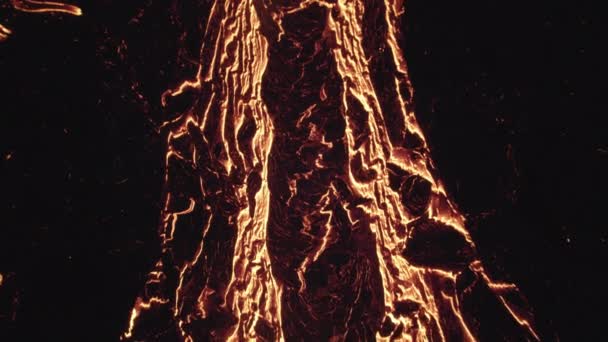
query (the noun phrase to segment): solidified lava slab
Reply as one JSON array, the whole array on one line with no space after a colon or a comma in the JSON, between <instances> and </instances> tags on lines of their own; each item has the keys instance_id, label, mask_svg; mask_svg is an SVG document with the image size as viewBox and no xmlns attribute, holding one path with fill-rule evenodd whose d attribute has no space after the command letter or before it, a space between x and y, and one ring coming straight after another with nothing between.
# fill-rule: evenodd
<instances>
[{"instance_id":1,"label":"solidified lava slab","mask_svg":"<svg viewBox=\"0 0 608 342\"><path fill-rule=\"evenodd\" d=\"M485 272L463 218L446 193L433 166L426 141L413 113L413 94L401 48L404 39L399 30L403 4L397 0L297 1L228 0L210 3L198 74L164 96L165 105L187 95L191 103L179 116L163 124L167 145L164 205L160 230L163 251L134 306L123 340L242 341L363 341L374 340L443 341L519 339L538 340L528 311L515 285L496 282Z\"/></svg>"}]
</instances>

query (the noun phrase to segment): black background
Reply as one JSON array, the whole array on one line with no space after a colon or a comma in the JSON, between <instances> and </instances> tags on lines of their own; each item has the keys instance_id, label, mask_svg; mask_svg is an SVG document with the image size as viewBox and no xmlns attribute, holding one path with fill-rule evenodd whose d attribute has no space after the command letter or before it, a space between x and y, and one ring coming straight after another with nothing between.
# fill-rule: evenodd
<instances>
[{"instance_id":1,"label":"black background","mask_svg":"<svg viewBox=\"0 0 608 342\"><path fill-rule=\"evenodd\" d=\"M5 280L0 288L0 339L15 341L41 337L45 340L115 341L127 322L134 299L144 284L144 277L160 252L156 231L160 210L163 145L155 127L170 114L160 108L160 93L193 75L202 28L200 8L187 1L79 1L85 16L16 13L6 4L0 5L0 21L15 33L0 45L0 272ZM403 30L407 37L405 49L416 94L417 114L432 148L433 156L450 193L465 215L487 267L494 276L516 282L528 297L544 340L587 340L602 329L606 299L602 265L608 254L608 229L604 212L608 151L605 117L600 106L599 21L583 2L532 4L527 2L408 0Z\"/></svg>"}]
</instances>

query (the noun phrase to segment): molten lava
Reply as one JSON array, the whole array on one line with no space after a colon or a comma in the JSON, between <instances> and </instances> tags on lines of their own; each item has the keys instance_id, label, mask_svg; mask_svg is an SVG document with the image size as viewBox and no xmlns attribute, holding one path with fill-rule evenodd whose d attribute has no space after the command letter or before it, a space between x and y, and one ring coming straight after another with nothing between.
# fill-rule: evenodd
<instances>
[{"instance_id":1,"label":"molten lava","mask_svg":"<svg viewBox=\"0 0 608 342\"><path fill-rule=\"evenodd\" d=\"M12 32L11 30L0 24L0 41L6 40L8 37Z\"/></svg>"},{"instance_id":2,"label":"molten lava","mask_svg":"<svg viewBox=\"0 0 608 342\"><path fill-rule=\"evenodd\" d=\"M79 7L59 2L40 1L30 0L11 0L11 4L13 8L21 12L38 13L63 13L78 16L82 15L82 11ZM5 40L12 34L11 30L1 24L0 25L0 42Z\"/></svg>"},{"instance_id":3,"label":"molten lava","mask_svg":"<svg viewBox=\"0 0 608 342\"><path fill-rule=\"evenodd\" d=\"M65 13L79 16L83 14L79 7L71 5L58 2L41 1L27 0L11 0L13 7L18 10L25 12L39 13L50 12L54 12Z\"/></svg>"},{"instance_id":4,"label":"molten lava","mask_svg":"<svg viewBox=\"0 0 608 342\"><path fill-rule=\"evenodd\" d=\"M123 340L147 340L220 341L349 340L414 341L539 340L524 301L515 285L494 282L483 267L462 215L448 197L431 160L427 144L413 112L413 93L403 55L399 22L404 11L400 0L275 1L261 0L229 0L212 2L196 76L163 95L162 104L167 107L183 95L194 98L189 109L164 124L167 146L161 231L162 253L134 305ZM34 7L35 1L20 1Z\"/></svg>"}]
</instances>

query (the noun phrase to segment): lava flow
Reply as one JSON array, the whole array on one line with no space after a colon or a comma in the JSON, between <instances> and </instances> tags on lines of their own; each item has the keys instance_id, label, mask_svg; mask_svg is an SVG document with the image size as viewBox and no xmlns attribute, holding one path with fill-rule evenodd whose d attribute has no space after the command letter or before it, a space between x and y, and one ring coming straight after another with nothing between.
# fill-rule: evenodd
<instances>
[{"instance_id":1,"label":"lava flow","mask_svg":"<svg viewBox=\"0 0 608 342\"><path fill-rule=\"evenodd\" d=\"M12 32L12 31L1 24L0 25L0 42L7 39L8 37Z\"/></svg>"},{"instance_id":2,"label":"lava flow","mask_svg":"<svg viewBox=\"0 0 608 342\"><path fill-rule=\"evenodd\" d=\"M161 101L166 108L183 96L194 98L188 110L163 125L167 143L164 202L160 230L162 253L133 308L122 340L242 341L247 340L274 341L340 341L344 340L419 341L539 340L522 296L513 284L494 282L484 269L462 216L448 197L431 160L427 144L413 112L412 91L401 47L400 21L404 12L401 0L358 0L310 1L228 0L211 3L196 76L164 94Z\"/></svg>"},{"instance_id":3,"label":"lava flow","mask_svg":"<svg viewBox=\"0 0 608 342\"><path fill-rule=\"evenodd\" d=\"M82 11L79 7L72 5L58 2L27 0L11 0L11 4L13 8L21 12L38 13L63 13L78 16L82 16ZM1 24L0 25L0 42L6 40L12 34L11 30Z\"/></svg>"},{"instance_id":4,"label":"lava flow","mask_svg":"<svg viewBox=\"0 0 608 342\"><path fill-rule=\"evenodd\" d=\"M18 10L25 12L41 13L48 12L57 12L70 14L79 16L83 14L79 7L63 3L57 2L42 1L26 0L11 0L13 7Z\"/></svg>"}]
</instances>

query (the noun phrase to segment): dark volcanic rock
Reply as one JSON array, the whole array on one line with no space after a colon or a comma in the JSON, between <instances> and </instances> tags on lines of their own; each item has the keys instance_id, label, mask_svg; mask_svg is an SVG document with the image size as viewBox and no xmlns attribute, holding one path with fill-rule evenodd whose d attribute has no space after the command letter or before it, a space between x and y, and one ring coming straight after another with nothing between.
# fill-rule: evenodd
<instances>
[{"instance_id":1,"label":"dark volcanic rock","mask_svg":"<svg viewBox=\"0 0 608 342\"><path fill-rule=\"evenodd\" d=\"M406 259L411 263L418 266L442 269L456 271L460 270L467 266L473 259L474 253L474 249L466 240L464 236L452 227L433 220L422 219L415 222L412 227L403 254Z\"/></svg>"},{"instance_id":2,"label":"dark volcanic rock","mask_svg":"<svg viewBox=\"0 0 608 342\"><path fill-rule=\"evenodd\" d=\"M430 182L419 176L410 176L401 185L399 189L402 203L413 215L418 216L422 215L427 208L430 200L432 186Z\"/></svg>"}]
</instances>

